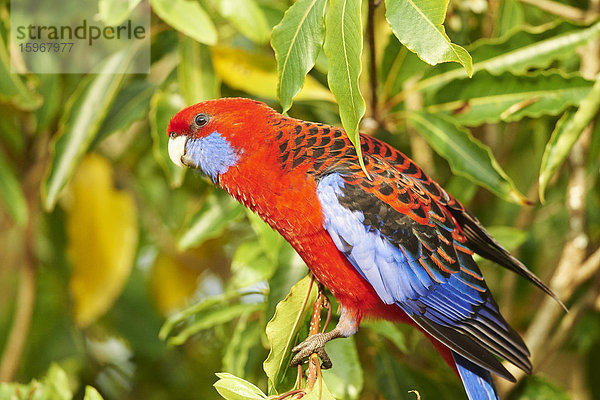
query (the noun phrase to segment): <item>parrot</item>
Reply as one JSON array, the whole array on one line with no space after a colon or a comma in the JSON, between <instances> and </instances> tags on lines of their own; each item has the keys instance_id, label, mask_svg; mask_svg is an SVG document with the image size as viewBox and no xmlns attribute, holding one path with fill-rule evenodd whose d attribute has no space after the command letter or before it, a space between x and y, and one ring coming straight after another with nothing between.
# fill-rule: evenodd
<instances>
[{"instance_id":1,"label":"parrot","mask_svg":"<svg viewBox=\"0 0 600 400\"><path fill-rule=\"evenodd\" d=\"M261 101L243 98L221 98L205 101L185 108L172 117L167 128L169 157L176 165L198 170L240 203L251 210L285 238L304 261L318 282L328 288L339 304L339 321L330 331L310 336L293 349L292 365L297 365L313 353L319 355L324 369L333 365L323 346L332 339L348 337L356 333L363 318L382 319L398 323L407 323L422 331L461 380L469 400L499 399L491 373L513 382L515 378L498 359L504 359L527 373L533 372L529 350L520 336L504 319L473 257L475 253L521 275L563 305L553 291L491 236L477 219L408 157L388 144L369 135L360 134L360 145L367 176L360 165L356 149L343 129L320 123L308 122L284 116Z\"/></svg>"}]
</instances>

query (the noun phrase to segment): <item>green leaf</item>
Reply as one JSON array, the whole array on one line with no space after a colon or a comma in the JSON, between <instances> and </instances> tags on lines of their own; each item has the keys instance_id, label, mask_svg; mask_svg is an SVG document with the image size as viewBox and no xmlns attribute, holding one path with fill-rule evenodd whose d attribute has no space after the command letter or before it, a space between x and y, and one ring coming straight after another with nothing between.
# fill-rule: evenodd
<instances>
[{"instance_id":1,"label":"green leaf","mask_svg":"<svg viewBox=\"0 0 600 400\"><path fill-rule=\"evenodd\" d=\"M0 151L0 200L5 208L14 220L17 225L21 227L26 224L28 217L27 203L22 189L19 180L2 151Z\"/></svg>"},{"instance_id":2,"label":"green leaf","mask_svg":"<svg viewBox=\"0 0 600 400\"><path fill-rule=\"evenodd\" d=\"M568 76L558 73L540 73L533 75L517 76L507 72L495 77L484 70L474 75L468 82L463 79L453 81L438 90L435 96L423 109L430 113L438 113L451 114L453 119L462 125L473 126L479 125L485 122L512 121L520 120L524 117L538 117L542 115L556 115L572 105L579 104L588 94L594 82L578 76Z\"/></svg>"},{"instance_id":3,"label":"green leaf","mask_svg":"<svg viewBox=\"0 0 600 400\"><path fill-rule=\"evenodd\" d=\"M186 168L180 168L171 161L168 152L168 139L167 130L170 119L186 105L183 99L175 90L174 85L170 85L164 90L157 91L152 98L150 104L150 119L151 133L153 140L153 151L155 159L162 168L169 179L171 187L179 187L183 182L185 174Z\"/></svg>"},{"instance_id":4,"label":"green leaf","mask_svg":"<svg viewBox=\"0 0 600 400\"><path fill-rule=\"evenodd\" d=\"M39 80L38 90L43 99L42 107L37 108L35 112L37 123L36 131L39 132L49 129L50 125L61 112L61 91L65 89L61 87L60 75L54 74L39 74L37 76Z\"/></svg>"},{"instance_id":5,"label":"green leaf","mask_svg":"<svg viewBox=\"0 0 600 400\"><path fill-rule=\"evenodd\" d=\"M298 335L317 297L316 283L311 285L311 277L307 276L295 284L286 298L277 305L275 313L273 317L266 327L266 335L270 345L270 351L268 356L263 365L266 374L269 380L269 384L271 388L279 388L280 384L284 379L286 375L291 357L291 349L298 340Z\"/></svg>"},{"instance_id":6,"label":"green leaf","mask_svg":"<svg viewBox=\"0 0 600 400\"><path fill-rule=\"evenodd\" d=\"M324 45L324 50L329 63L328 84L338 103L340 116L343 126L349 138L355 147L361 166L365 172L361 150L358 127L360 121L365 112L365 102L360 92L359 85L359 77L361 73L362 34L361 15L361 0L331 0L329 6L326 17L326 29Z\"/></svg>"},{"instance_id":7,"label":"green leaf","mask_svg":"<svg viewBox=\"0 0 600 400\"><path fill-rule=\"evenodd\" d=\"M600 171L600 123L594 123L593 130L591 134L591 139L588 150L587 156L586 169L588 173L591 178L590 185L595 186L596 182L599 182L600 178L600 174L597 174L596 171ZM600 213L600 207L596 207L598 212Z\"/></svg>"},{"instance_id":8,"label":"green leaf","mask_svg":"<svg viewBox=\"0 0 600 400\"><path fill-rule=\"evenodd\" d=\"M306 75L314 66L323 42L324 31L324 15L326 0L297 0L286 12L280 23L273 29L271 43L276 55L278 70L278 77L277 96L281 104L283 113L287 112L291 106L293 99L301 89Z\"/></svg>"},{"instance_id":9,"label":"green leaf","mask_svg":"<svg viewBox=\"0 0 600 400\"><path fill-rule=\"evenodd\" d=\"M87 385L85 388L85 392L84 399L82 400L103 400L102 396L99 393L94 387Z\"/></svg>"},{"instance_id":10,"label":"green leaf","mask_svg":"<svg viewBox=\"0 0 600 400\"><path fill-rule=\"evenodd\" d=\"M168 24L180 32L202 43L209 45L214 45L217 41L217 31L211 19L198 1L186 0L150 0L151 7L157 15Z\"/></svg>"},{"instance_id":11,"label":"green leaf","mask_svg":"<svg viewBox=\"0 0 600 400\"><path fill-rule=\"evenodd\" d=\"M539 194L541 201L544 201L544 193L549 181L569 154L572 148L584 129L597 115L600 105L600 75L597 75L595 84L587 96L581 103L576 112L572 113L566 113L557 125L545 149L541 165L539 179Z\"/></svg>"},{"instance_id":12,"label":"green leaf","mask_svg":"<svg viewBox=\"0 0 600 400\"><path fill-rule=\"evenodd\" d=\"M536 376L526 377L524 389L518 398L521 400L533 400L537 399L558 400L568 400L572 398L563 388L541 377Z\"/></svg>"},{"instance_id":13,"label":"green leaf","mask_svg":"<svg viewBox=\"0 0 600 400\"><path fill-rule=\"evenodd\" d=\"M100 19L108 26L117 26L124 22L128 18L132 11L142 0L99 0L98 5Z\"/></svg>"},{"instance_id":14,"label":"green leaf","mask_svg":"<svg viewBox=\"0 0 600 400\"><path fill-rule=\"evenodd\" d=\"M65 371L58 365L53 363L50 367L46 375L42 381L44 385L44 393L47 399L56 400L71 400L73 396L73 393L70 387L68 377Z\"/></svg>"},{"instance_id":15,"label":"green leaf","mask_svg":"<svg viewBox=\"0 0 600 400\"><path fill-rule=\"evenodd\" d=\"M233 274L232 281L235 286L241 288L249 286L265 280L271 278L278 265L269 257L265 253L259 240L250 240L240 244L235 251L231 265L231 270Z\"/></svg>"},{"instance_id":16,"label":"green leaf","mask_svg":"<svg viewBox=\"0 0 600 400\"><path fill-rule=\"evenodd\" d=\"M260 389L251 383L229 373L217 373L216 375L220 378L214 385L214 386L221 396L228 400L257 400L266 399L267 397Z\"/></svg>"},{"instance_id":17,"label":"green leaf","mask_svg":"<svg viewBox=\"0 0 600 400\"><path fill-rule=\"evenodd\" d=\"M447 119L441 116L412 111L408 116L410 124L422 134L436 152L448 161L453 172L463 176L476 183L485 187L505 200L521 204L529 204L528 200L518 191L511 180L502 169L491 153L490 149L474 138L469 131L458 127Z\"/></svg>"},{"instance_id":18,"label":"green leaf","mask_svg":"<svg viewBox=\"0 0 600 400\"><path fill-rule=\"evenodd\" d=\"M534 67L541 68L546 67L555 60L564 59L575 53L577 47L591 41L600 34L600 22L587 28L582 28L565 23L549 29L544 26L537 28L531 28L520 31L500 42L492 40L481 40L472 52L474 63L474 71L486 70L494 74L498 74L505 71L509 71L516 74L525 72Z\"/></svg>"},{"instance_id":19,"label":"green leaf","mask_svg":"<svg viewBox=\"0 0 600 400\"><path fill-rule=\"evenodd\" d=\"M424 61L432 65L444 62L456 62L462 65L469 76L473 74L473 68L471 56L464 48L452 43L446 34L443 25L449 0L386 0L386 17L396 37L408 48L415 53Z\"/></svg>"},{"instance_id":20,"label":"green leaf","mask_svg":"<svg viewBox=\"0 0 600 400\"><path fill-rule=\"evenodd\" d=\"M178 43L179 62L177 67L179 87L186 104L190 105L203 101L220 97L220 80L216 75L212 62L211 52L208 47L186 36L180 36Z\"/></svg>"},{"instance_id":21,"label":"green leaf","mask_svg":"<svg viewBox=\"0 0 600 400\"><path fill-rule=\"evenodd\" d=\"M168 345L180 345L186 342L189 337L203 330L209 329L223 324L228 322L245 314L262 311L264 308L264 304L238 303L236 304L232 304L216 309L205 311L202 315L198 315L195 319L194 322L184 329L179 333L168 340Z\"/></svg>"},{"instance_id":22,"label":"green leaf","mask_svg":"<svg viewBox=\"0 0 600 400\"><path fill-rule=\"evenodd\" d=\"M581 28L565 23L551 27L547 25L536 28L529 28L515 33L500 40L496 39L491 40L487 39L478 41L470 52L473 58L473 73L485 70L493 74L498 74L507 71L517 74L524 73L533 68L542 68L546 67L555 60L567 58L573 55L578 47L596 38L600 33L600 22L586 28ZM466 77L462 69L449 66L445 72L437 73L441 68L436 69L436 74L417 83L412 89L414 90L433 89L451 80Z\"/></svg>"},{"instance_id":23,"label":"green leaf","mask_svg":"<svg viewBox=\"0 0 600 400\"><path fill-rule=\"evenodd\" d=\"M282 236L269 225L265 222L255 213L247 209L246 210L246 214L255 233L257 234L258 240L262 249L272 263L276 264L280 248L284 240Z\"/></svg>"},{"instance_id":24,"label":"green leaf","mask_svg":"<svg viewBox=\"0 0 600 400\"><path fill-rule=\"evenodd\" d=\"M494 27L494 37L501 37L510 34L524 24L524 13L522 4L517 0L502 0L499 5L496 18L497 21Z\"/></svg>"},{"instance_id":25,"label":"green leaf","mask_svg":"<svg viewBox=\"0 0 600 400\"><path fill-rule=\"evenodd\" d=\"M69 379L65 371L59 365L52 363L45 376L41 381L33 380L27 384L8 383L0 382L0 399L54 400L71 400L73 397L73 393L70 387ZM102 398L90 398L87 397L83 400L97 400Z\"/></svg>"},{"instance_id":26,"label":"green leaf","mask_svg":"<svg viewBox=\"0 0 600 400\"><path fill-rule=\"evenodd\" d=\"M267 298L267 309L266 318L271 319L274 315L277 304L288 294L293 285L305 276L307 271L307 267L296 251L291 246L287 241L283 241L278 256L278 267L269 282L269 290Z\"/></svg>"},{"instance_id":27,"label":"green leaf","mask_svg":"<svg viewBox=\"0 0 600 400\"><path fill-rule=\"evenodd\" d=\"M383 84L382 99L386 99L401 91L404 83L410 78L418 74L422 74L431 67L425 63L414 53L401 44L393 33L389 33L388 42L382 56L380 67L380 79Z\"/></svg>"},{"instance_id":28,"label":"green leaf","mask_svg":"<svg viewBox=\"0 0 600 400\"><path fill-rule=\"evenodd\" d=\"M217 307L221 307L241 295L235 291L205 298L197 303L190 306L168 317L159 331L159 337L161 340L165 340L177 326L193 316L211 308Z\"/></svg>"},{"instance_id":29,"label":"green leaf","mask_svg":"<svg viewBox=\"0 0 600 400\"><path fill-rule=\"evenodd\" d=\"M312 391L303 396L302 399L307 400L336 400L336 399L328 388L326 381L323 377L317 375L316 381Z\"/></svg>"},{"instance_id":30,"label":"green leaf","mask_svg":"<svg viewBox=\"0 0 600 400\"><path fill-rule=\"evenodd\" d=\"M226 19L242 34L258 44L264 44L269 40L270 34L270 29L265 16L261 9L254 0L219 0L217 8L220 14Z\"/></svg>"},{"instance_id":31,"label":"green leaf","mask_svg":"<svg viewBox=\"0 0 600 400\"><path fill-rule=\"evenodd\" d=\"M0 106L0 142L4 147L6 153L16 155L23 155L25 150L25 135L23 135L22 126L22 115L15 113L14 108L10 107Z\"/></svg>"},{"instance_id":32,"label":"green leaf","mask_svg":"<svg viewBox=\"0 0 600 400\"><path fill-rule=\"evenodd\" d=\"M157 88L148 82L142 80L138 80L130 83L119 91L106 117L103 121L97 137L104 138L116 132L127 130L135 121L141 120L147 117L151 98Z\"/></svg>"},{"instance_id":33,"label":"green leaf","mask_svg":"<svg viewBox=\"0 0 600 400\"><path fill-rule=\"evenodd\" d=\"M407 346L405 334L399 329L397 324L384 320L379 320L375 321L366 321L361 323L361 327L364 327L375 332L378 336L383 337L388 339L399 349L404 353L408 353L409 350Z\"/></svg>"},{"instance_id":34,"label":"green leaf","mask_svg":"<svg viewBox=\"0 0 600 400\"><path fill-rule=\"evenodd\" d=\"M342 340L333 340L327 343L326 348L328 354L333 361L333 368L326 370L322 370L323 378L326 383L329 390L338 400L353 400L358 399L363 387L363 373L353 336Z\"/></svg>"},{"instance_id":35,"label":"green leaf","mask_svg":"<svg viewBox=\"0 0 600 400\"><path fill-rule=\"evenodd\" d=\"M227 226L236 221L244 214L244 207L230 197L219 192L213 191L204 201L200 209L192 218L189 225L177 241L177 247L181 252L191 247L197 246L209 239L220 236Z\"/></svg>"},{"instance_id":36,"label":"green leaf","mask_svg":"<svg viewBox=\"0 0 600 400\"><path fill-rule=\"evenodd\" d=\"M226 347L222 362L223 369L235 375L243 375L252 349L260 348L262 351L261 340L261 325L257 320L249 321L249 313L241 316L236 326L229 342Z\"/></svg>"},{"instance_id":37,"label":"green leaf","mask_svg":"<svg viewBox=\"0 0 600 400\"><path fill-rule=\"evenodd\" d=\"M11 73L11 66L9 53L3 35L0 35L0 101L10 103L16 107L23 110L32 110L38 108L42 103L42 97L30 90L21 79L19 75Z\"/></svg>"},{"instance_id":38,"label":"green leaf","mask_svg":"<svg viewBox=\"0 0 600 400\"><path fill-rule=\"evenodd\" d=\"M67 102L66 111L60 123L61 134L54 139L51 145L52 161L42 185L42 195L44 207L48 211L53 209L60 193L73 174L75 167L81 159L98 133L101 125L111 106L126 76L122 71L126 71L127 67L135 56L135 52L128 50L113 54L100 69L100 74L91 75L83 81L76 91Z\"/></svg>"},{"instance_id":39,"label":"green leaf","mask_svg":"<svg viewBox=\"0 0 600 400\"><path fill-rule=\"evenodd\" d=\"M530 236L529 232L516 228L512 226L487 226L486 229L490 235L496 239L500 244L508 250L512 251L516 249L522 245Z\"/></svg>"},{"instance_id":40,"label":"green leaf","mask_svg":"<svg viewBox=\"0 0 600 400\"><path fill-rule=\"evenodd\" d=\"M167 340L169 345L180 345L186 342L189 337L203 330L210 329L228 322L244 315L264 310L264 303L249 303L231 302L239 297L239 293L234 292L229 294L210 297L170 317L165 323L159 332L159 336L162 340L166 339L168 335L172 334L176 325L181 330Z\"/></svg>"}]
</instances>

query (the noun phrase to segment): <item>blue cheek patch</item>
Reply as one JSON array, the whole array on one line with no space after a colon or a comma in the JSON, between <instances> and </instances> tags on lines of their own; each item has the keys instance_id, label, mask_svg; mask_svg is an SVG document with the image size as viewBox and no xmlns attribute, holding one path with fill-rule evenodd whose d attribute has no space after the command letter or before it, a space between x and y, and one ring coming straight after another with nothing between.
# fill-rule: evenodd
<instances>
[{"instance_id":1,"label":"blue cheek patch","mask_svg":"<svg viewBox=\"0 0 600 400\"><path fill-rule=\"evenodd\" d=\"M199 138L191 138L187 140L184 158L189 162L193 163L196 168L199 168L215 182L217 175L225 173L228 169L236 164L239 158L239 152L236 152L227 139L222 136L219 132L215 131L205 137Z\"/></svg>"}]
</instances>

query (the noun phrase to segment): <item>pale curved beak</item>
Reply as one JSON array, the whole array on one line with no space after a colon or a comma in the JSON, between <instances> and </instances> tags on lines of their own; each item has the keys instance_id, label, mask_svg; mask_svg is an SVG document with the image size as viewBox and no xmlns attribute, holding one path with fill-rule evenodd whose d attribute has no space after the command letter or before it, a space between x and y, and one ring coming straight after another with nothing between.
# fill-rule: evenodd
<instances>
[{"instance_id":1,"label":"pale curved beak","mask_svg":"<svg viewBox=\"0 0 600 400\"><path fill-rule=\"evenodd\" d=\"M169 138L168 148L168 152L170 158L174 164L180 167L185 167L182 161L183 156L184 156L186 151L185 147L187 140L187 136L178 136Z\"/></svg>"}]
</instances>

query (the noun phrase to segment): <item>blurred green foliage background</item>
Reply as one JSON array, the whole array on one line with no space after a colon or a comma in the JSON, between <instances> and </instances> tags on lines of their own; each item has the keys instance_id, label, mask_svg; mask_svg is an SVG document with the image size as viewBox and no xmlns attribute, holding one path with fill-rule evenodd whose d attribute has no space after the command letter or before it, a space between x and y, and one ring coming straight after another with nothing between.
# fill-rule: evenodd
<instances>
[{"instance_id":1,"label":"blurred green foliage background","mask_svg":"<svg viewBox=\"0 0 600 400\"><path fill-rule=\"evenodd\" d=\"M294 2L283 0L155 0L128 2L132 6L152 8L150 73L97 75L11 74L8 43L9 2L0 0L0 354L0 398L82 399L87 384L97 389L104 399L218 399L215 372L228 372L271 392L263 367L270 345L264 330L277 305L307 272L303 263L281 237L198 174L175 168L168 159L166 125L181 107L206 99L231 96L255 97L281 111L280 101L292 117L344 126L351 134L362 115L348 116L349 102L361 103L362 96L348 100L341 85L335 51L345 47L331 36L328 55L320 49L324 33L298 30L301 37L310 38L311 54L287 52L286 32L299 26L292 15L317 4L328 9L328 19L341 1L298 1L296 11L285 14ZM357 54L347 69L359 73L366 113L361 129L385 140L409 155L478 217L491 233L554 289L572 311L566 314L539 290L485 260L479 260L488 283L506 318L525 338L532 352L535 377L518 376L519 385L499 383L501 391L512 399L600 399L600 249L600 125L597 120L600 92L600 1L491 0L415 1L416 7L430 6L443 17L445 35L407 37L406 26L418 33L425 21L401 13L399 0L351 2L363 20L351 28L362 35L350 50ZM339 399L410 399L416 389L423 399L465 399L460 382L420 333L406 327L366 321L356 337L327 345L335 367L325 378L330 390ZM116 0L99 0L99 16L105 23L116 24L127 18L128 9ZM443 60L430 58L440 40L461 55ZM308 64L287 76L280 69L286 56ZM296 96L295 89L310 69L303 90ZM158 334L169 315L172 327ZM85 399L97 398L90 388ZM35 380L35 386L17 386Z\"/></svg>"}]
</instances>

